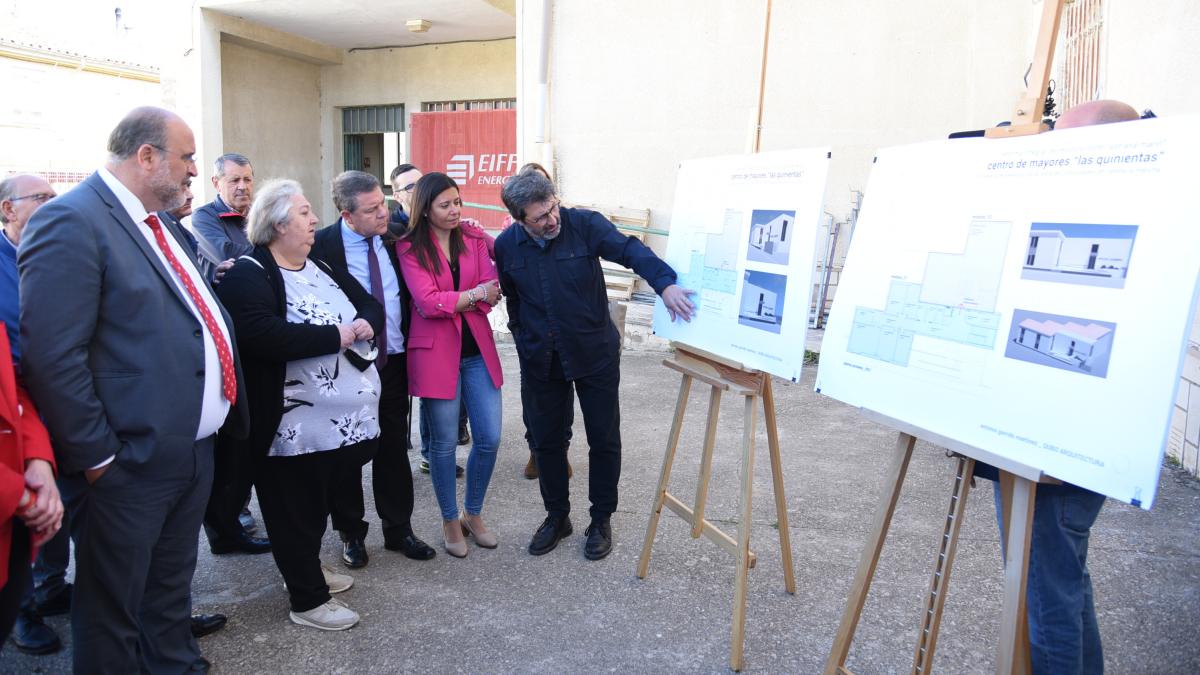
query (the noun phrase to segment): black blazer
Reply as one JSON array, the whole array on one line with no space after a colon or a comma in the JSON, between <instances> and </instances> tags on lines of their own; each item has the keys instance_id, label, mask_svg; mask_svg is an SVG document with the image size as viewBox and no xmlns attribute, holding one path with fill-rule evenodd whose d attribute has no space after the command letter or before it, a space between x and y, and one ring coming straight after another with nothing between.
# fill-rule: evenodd
<instances>
[{"instance_id":1,"label":"black blazer","mask_svg":"<svg viewBox=\"0 0 1200 675\"><path fill-rule=\"evenodd\" d=\"M310 258L323 260L336 270L344 274L361 287L349 272L341 229L340 221L319 229L315 234L315 241L309 255ZM406 347L408 342L411 311L411 296L401 272L395 249L396 237L390 232L383 236L384 247L397 277L400 289L401 329Z\"/></svg>"},{"instance_id":2,"label":"black blazer","mask_svg":"<svg viewBox=\"0 0 1200 675\"><path fill-rule=\"evenodd\" d=\"M320 326L290 323L286 319L286 297L282 275L269 249L260 246L238 260L216 287L216 292L232 318L241 355L251 422L249 441L251 452L258 456L266 456L283 414L283 392L287 361L336 353L342 348L337 326ZM383 325L384 315L381 305L347 273L316 260L342 289L357 311L356 318L365 318L375 331Z\"/></svg>"}]
</instances>

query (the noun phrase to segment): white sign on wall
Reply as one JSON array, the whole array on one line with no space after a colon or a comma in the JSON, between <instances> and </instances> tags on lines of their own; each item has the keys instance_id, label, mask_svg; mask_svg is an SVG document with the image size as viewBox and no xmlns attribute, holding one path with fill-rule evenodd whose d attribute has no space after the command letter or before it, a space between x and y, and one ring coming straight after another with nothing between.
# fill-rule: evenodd
<instances>
[{"instance_id":1,"label":"white sign on wall","mask_svg":"<svg viewBox=\"0 0 1200 675\"><path fill-rule=\"evenodd\" d=\"M678 285L696 291L697 312L691 322L671 321L660 298L656 303L653 329L660 335L793 381L799 378L804 355L815 245L830 154L825 148L688 160L680 164L666 259L679 275Z\"/></svg>"},{"instance_id":2,"label":"white sign on wall","mask_svg":"<svg viewBox=\"0 0 1200 675\"><path fill-rule=\"evenodd\" d=\"M1198 118L1181 117L1063 130L1025 138L955 140L885 149L878 153L823 342L816 388L822 393L1043 471L1057 478L1145 508L1152 505L1195 300L1200 260L1200 206L1187 197L1200 185Z\"/></svg>"}]
</instances>

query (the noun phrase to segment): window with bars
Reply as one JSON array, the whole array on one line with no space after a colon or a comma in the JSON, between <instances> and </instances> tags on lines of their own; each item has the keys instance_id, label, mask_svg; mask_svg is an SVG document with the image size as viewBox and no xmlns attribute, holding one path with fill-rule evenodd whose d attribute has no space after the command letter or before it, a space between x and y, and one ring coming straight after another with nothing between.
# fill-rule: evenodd
<instances>
[{"instance_id":1,"label":"window with bars","mask_svg":"<svg viewBox=\"0 0 1200 675\"><path fill-rule=\"evenodd\" d=\"M481 100L447 101L435 102L426 102L422 104L422 112L451 111L516 109L516 99L483 99Z\"/></svg>"},{"instance_id":2,"label":"window with bars","mask_svg":"<svg viewBox=\"0 0 1200 675\"><path fill-rule=\"evenodd\" d=\"M362 134L400 132L404 132L404 108L402 104L392 105L352 107L342 108L343 128L343 134Z\"/></svg>"},{"instance_id":3,"label":"window with bars","mask_svg":"<svg viewBox=\"0 0 1200 675\"><path fill-rule=\"evenodd\" d=\"M1100 73L1102 63L1101 36L1104 15L1103 0L1075 0L1063 8L1062 27L1062 59L1058 81L1060 85L1056 93L1059 100L1058 110L1062 111L1095 99L1099 95Z\"/></svg>"}]
</instances>

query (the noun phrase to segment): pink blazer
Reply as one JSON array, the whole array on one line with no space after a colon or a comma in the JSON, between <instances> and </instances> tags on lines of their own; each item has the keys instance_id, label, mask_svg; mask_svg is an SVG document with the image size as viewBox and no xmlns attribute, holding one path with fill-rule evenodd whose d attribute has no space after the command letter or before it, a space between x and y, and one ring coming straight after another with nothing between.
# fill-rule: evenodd
<instances>
[{"instance_id":1,"label":"pink blazer","mask_svg":"<svg viewBox=\"0 0 1200 675\"><path fill-rule=\"evenodd\" d=\"M433 275L420 266L410 242L403 240L396 243L396 250L402 273L412 297L413 309L407 342L407 364L410 395L441 399L454 399L462 348L461 326L466 325L475 339L494 385L499 389L503 382L501 367L487 316L492 307L482 302L462 313L463 322L456 320L454 308L462 291L498 278L495 266L490 257L484 238L491 239L489 234L463 227L465 249L459 258L460 284L454 289L448 259L440 252L439 274Z\"/></svg>"}]
</instances>

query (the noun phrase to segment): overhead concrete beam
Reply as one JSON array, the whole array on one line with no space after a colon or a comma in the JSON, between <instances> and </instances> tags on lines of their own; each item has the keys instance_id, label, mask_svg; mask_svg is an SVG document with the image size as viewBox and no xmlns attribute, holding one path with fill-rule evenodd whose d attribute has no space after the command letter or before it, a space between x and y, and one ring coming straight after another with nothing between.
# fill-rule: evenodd
<instances>
[{"instance_id":1,"label":"overhead concrete beam","mask_svg":"<svg viewBox=\"0 0 1200 675\"><path fill-rule=\"evenodd\" d=\"M243 19L212 9L202 9L208 24L220 32L221 40L319 65L336 65L342 63L343 50Z\"/></svg>"},{"instance_id":2,"label":"overhead concrete beam","mask_svg":"<svg viewBox=\"0 0 1200 675\"><path fill-rule=\"evenodd\" d=\"M511 16L516 16L516 0L483 0L489 5Z\"/></svg>"}]
</instances>

